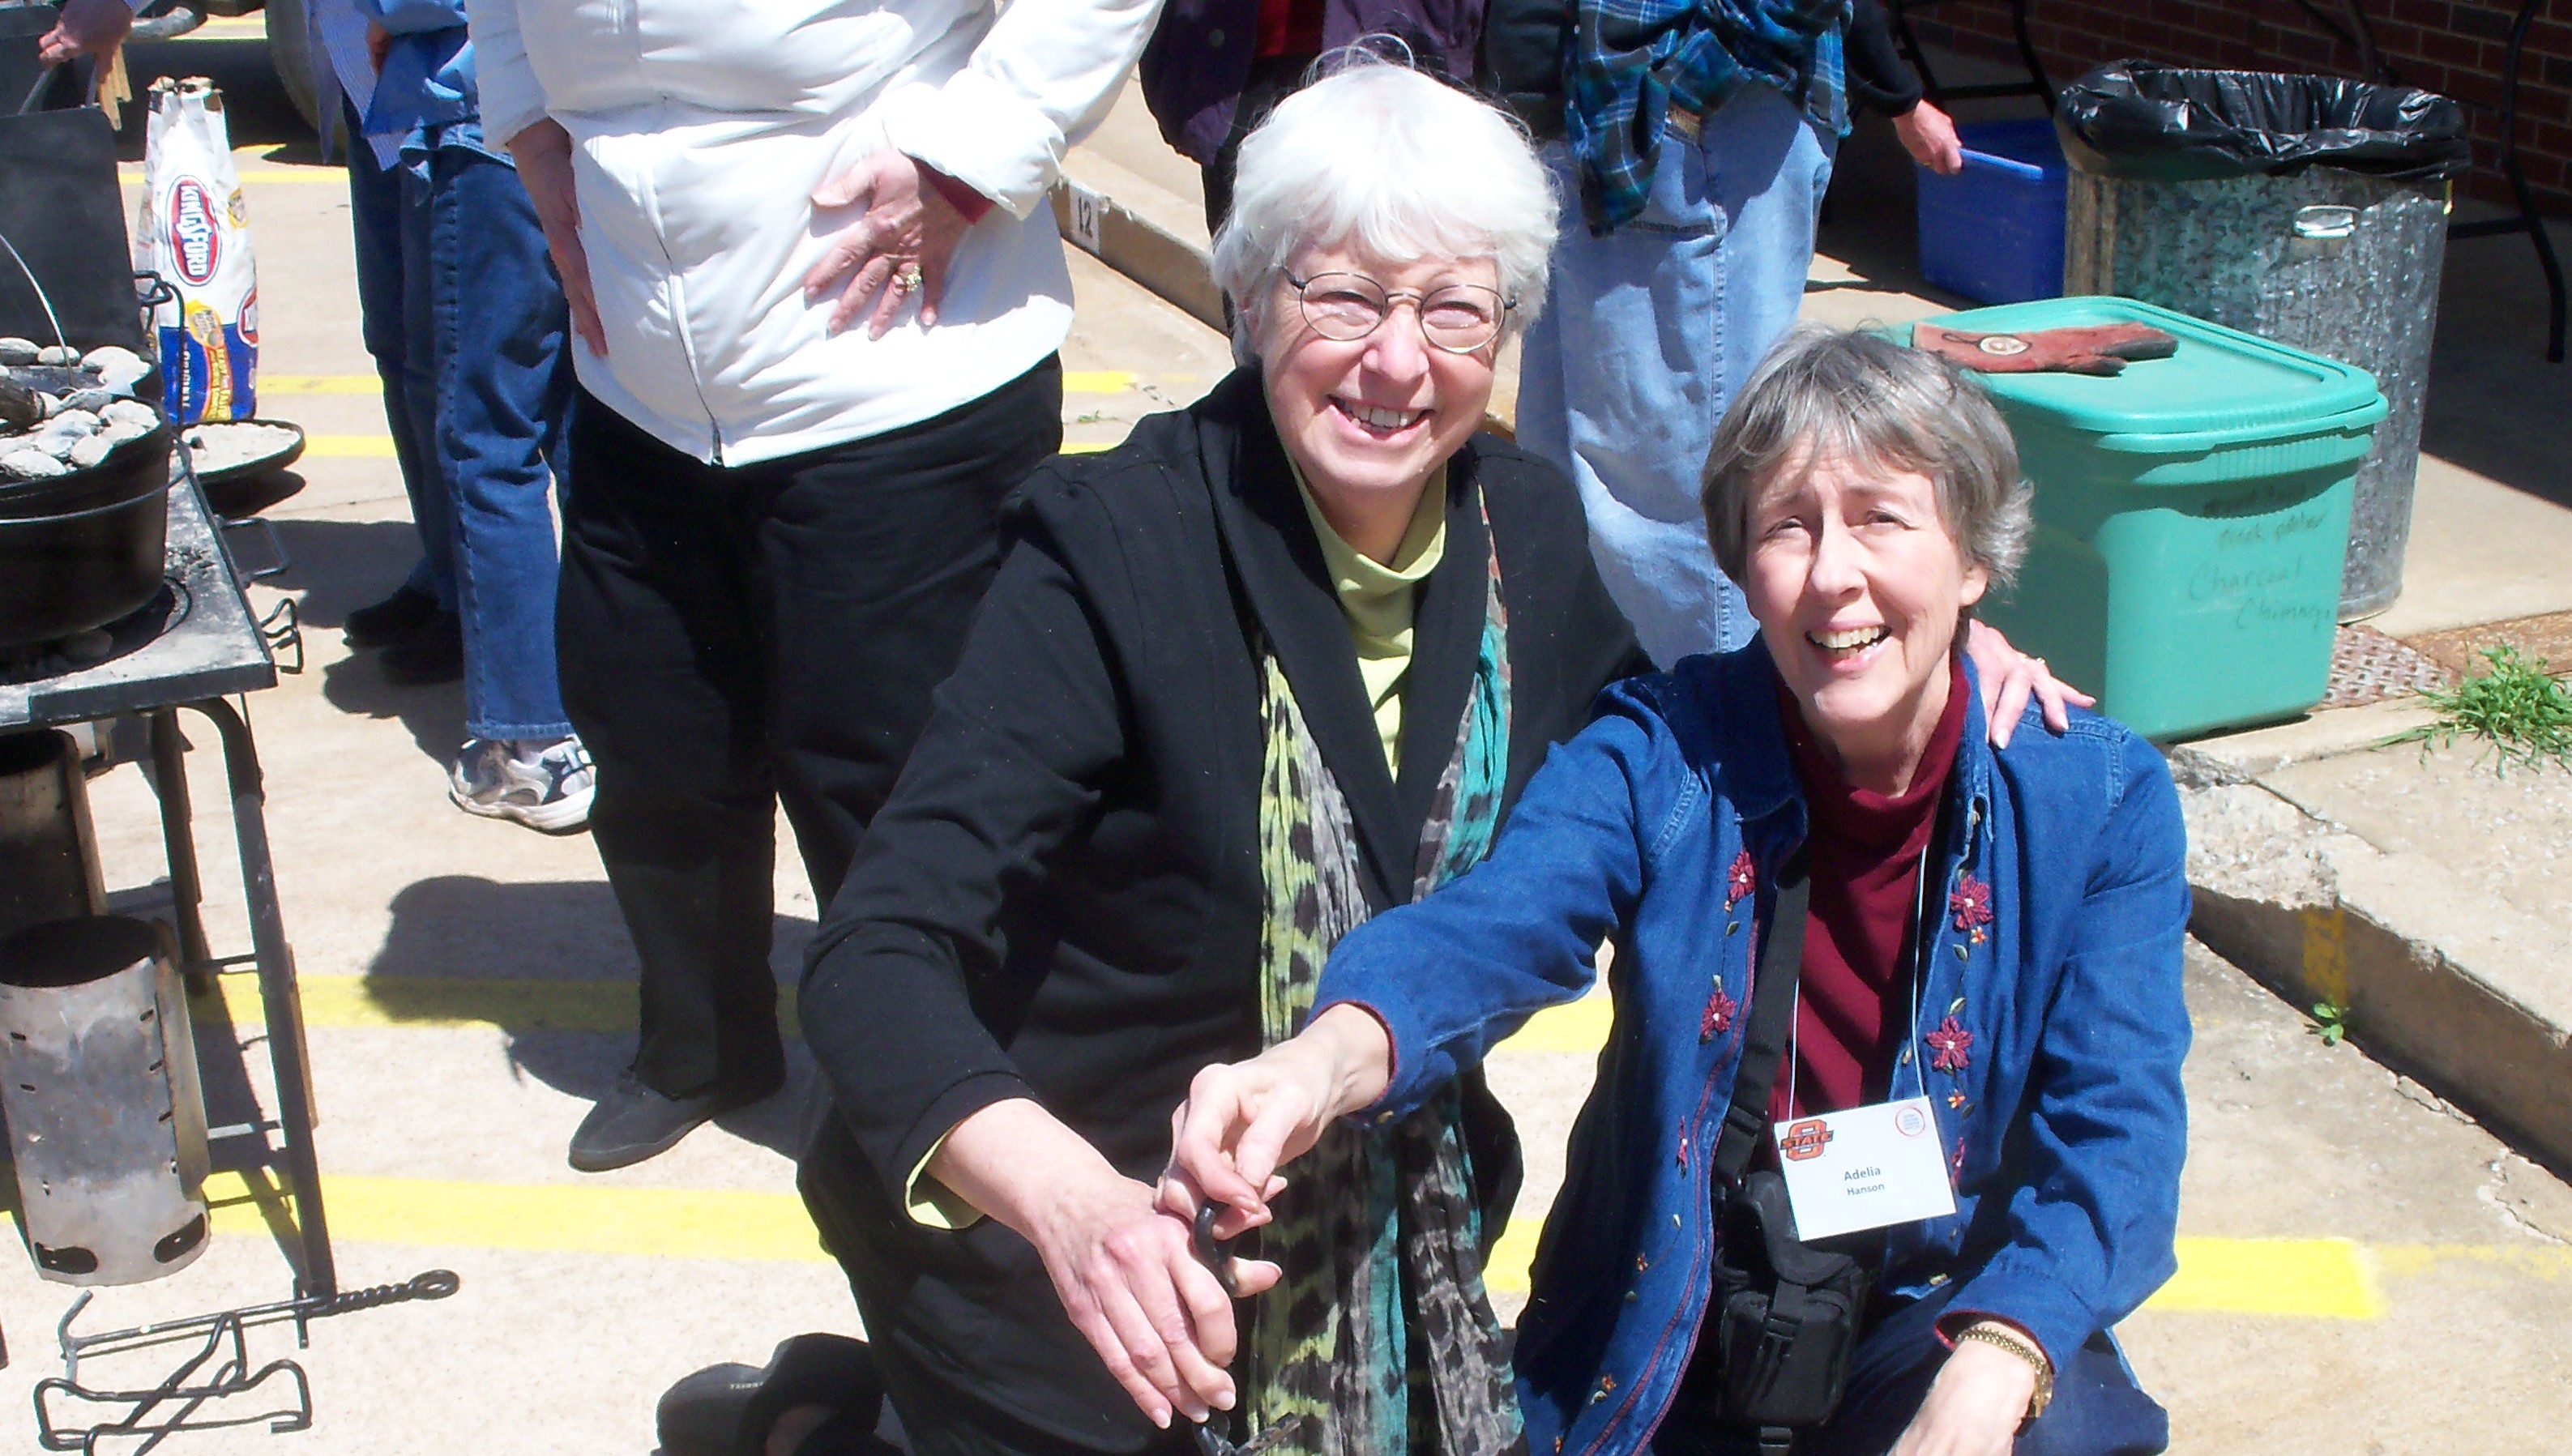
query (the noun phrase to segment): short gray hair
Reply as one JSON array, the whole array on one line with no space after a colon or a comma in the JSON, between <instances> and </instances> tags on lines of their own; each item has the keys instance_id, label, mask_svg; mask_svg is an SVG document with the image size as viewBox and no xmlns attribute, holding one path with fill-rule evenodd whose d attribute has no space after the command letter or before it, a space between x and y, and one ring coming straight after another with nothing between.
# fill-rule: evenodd
<instances>
[{"instance_id":1,"label":"short gray hair","mask_svg":"<svg viewBox=\"0 0 2572 1456\"><path fill-rule=\"evenodd\" d=\"M1234 308L1236 355L1248 363L1254 332L1263 327L1272 283L1301 246L1350 247L1393 263L1436 257L1494 259L1504 300L1515 306L1505 317L1505 333L1526 328L1541 310L1559 210L1554 190L1523 129L1506 113L1361 44L1323 57L1316 68L1328 73L1280 102L1240 147L1231 211L1214 240L1212 275Z\"/></svg>"},{"instance_id":2,"label":"short gray hair","mask_svg":"<svg viewBox=\"0 0 2572 1456\"><path fill-rule=\"evenodd\" d=\"M1843 459L1916 472L1934 481L1939 515L1967 562L1985 568L1995 589L2010 586L2024 557L2031 521L2032 490L2022 476L2011 430L1984 389L1947 362L1874 333L1804 325L1788 334L1763 360L1719 423L1704 468L1701 504L1713 553L1725 573L1738 582L1748 567L1750 515L1768 490L1823 460Z\"/></svg>"}]
</instances>

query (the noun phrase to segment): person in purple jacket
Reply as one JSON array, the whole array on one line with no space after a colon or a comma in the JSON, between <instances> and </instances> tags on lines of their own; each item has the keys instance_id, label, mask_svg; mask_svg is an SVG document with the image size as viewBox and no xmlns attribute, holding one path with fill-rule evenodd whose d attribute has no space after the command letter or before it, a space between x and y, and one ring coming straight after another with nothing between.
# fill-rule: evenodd
<instances>
[{"instance_id":1,"label":"person in purple jacket","mask_svg":"<svg viewBox=\"0 0 2572 1456\"><path fill-rule=\"evenodd\" d=\"M1278 102L1306 84L1320 55L1354 45L1403 51L1417 68L1460 82L1474 77L1486 0L1169 0L1140 62L1138 73L1146 103L1169 145L1201 166L1208 231L1218 231L1230 209L1240 146Z\"/></svg>"},{"instance_id":2,"label":"person in purple jacket","mask_svg":"<svg viewBox=\"0 0 2572 1456\"><path fill-rule=\"evenodd\" d=\"M1218 1199L1218 1237L1268 1222L1277 1170L1309 1184L1331 1165L1307 1152L1428 1102L1536 1011L1590 991L1602 943L1612 944L1613 1024L1540 1244L1514 1354L1530 1450L1584 1456L2144 1456L2167 1447L2168 1417L2138 1386L2110 1331L2170 1276L2186 1128L2181 1067L2191 1038L2180 973L2190 903L2180 805L2162 757L2125 727L2093 715L1992 748L1960 635L1971 607L2018 566L2030 521L2010 433L1983 392L1943 363L1870 334L1792 334L1752 377L1715 436L1703 499L1710 541L1761 625L1750 644L1609 688L1596 720L1536 774L1487 860L1434 893L1360 925L1337 945L1302 1032L1251 1061L1201 1072L1182 1110L1162 1206L1181 1216ZM1742 1374L1793 1367L1816 1320L1777 1241L1789 1229L1873 1290L1845 1294L1845 1390L1812 1415L1748 1418L1777 1387ZM1732 1272L1776 1268L1775 1297L1745 1326Z\"/></svg>"}]
</instances>

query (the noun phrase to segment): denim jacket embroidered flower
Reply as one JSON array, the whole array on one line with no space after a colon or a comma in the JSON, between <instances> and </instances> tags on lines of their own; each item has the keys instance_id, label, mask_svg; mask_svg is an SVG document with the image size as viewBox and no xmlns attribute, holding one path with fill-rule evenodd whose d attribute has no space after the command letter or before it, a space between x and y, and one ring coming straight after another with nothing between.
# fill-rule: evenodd
<instances>
[{"instance_id":1,"label":"denim jacket embroidered flower","mask_svg":"<svg viewBox=\"0 0 2572 1456\"><path fill-rule=\"evenodd\" d=\"M1738 1017L1704 1038L1708 979L1727 1003L1748 1005L1753 957L1773 912L1774 869L1806 834L1806 812L1777 719L1770 657L1758 642L1608 688L1591 727L1549 756L1484 865L1421 902L1380 916L1342 942L1323 977L1314 1014L1342 1001L1368 1006L1392 1034L1395 1078L1372 1115L1414 1107L1541 1008L1583 996L1596 978L1593 948L1612 939L1613 1024L1593 1094L1574 1127L1565 1182L1541 1238L1515 1353L1532 1451L1607 1456L1643 1452L1687 1365L1706 1301L1714 1235L1707 1167L1739 1052ZM2033 1333L2060 1369L2083 1342L2131 1312L2170 1276L2186 1127L2181 1066L2191 1039L2180 972L2190 901L2179 803L2162 757L2121 724L2076 710L2068 733L2048 733L2031 712L2005 751L1991 750L1975 696L1942 815L1933 906L1973 884L1977 915L1927 917L1920 1026L1896 1085L1921 1069L1955 1162L1957 1213L1885 1230L1882 1287L1900 1294L1961 1282L1951 1308L2005 1317ZM1758 867L1749 902L1726 911L1737 855Z\"/></svg>"}]
</instances>

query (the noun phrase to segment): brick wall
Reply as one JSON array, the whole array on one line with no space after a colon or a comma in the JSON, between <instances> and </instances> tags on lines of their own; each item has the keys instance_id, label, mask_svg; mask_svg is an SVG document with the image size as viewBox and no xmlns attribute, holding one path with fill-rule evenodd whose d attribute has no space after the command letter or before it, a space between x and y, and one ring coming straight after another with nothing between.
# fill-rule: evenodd
<instances>
[{"instance_id":1,"label":"brick wall","mask_svg":"<svg viewBox=\"0 0 2572 1456\"><path fill-rule=\"evenodd\" d=\"M2291 0L2233 0L2224 4L2188 0L2028 0L2031 32L2053 80L2060 86L2100 62L2137 56L2177 65L2356 75L2359 56ZM2484 0L2363 0L2382 54L2401 80L2462 101L2474 139L2476 166L2468 191L2498 201L2508 196L2496 164L2501 61L2516 5ZM2519 92L2519 147L2525 172L2548 213L2572 214L2572 5L2542 5L2529 33ZM1928 6L1914 0L1913 30L1925 43L2016 60L2007 0L1949 0ZM2342 0L2316 0L2316 8L2344 25Z\"/></svg>"}]
</instances>

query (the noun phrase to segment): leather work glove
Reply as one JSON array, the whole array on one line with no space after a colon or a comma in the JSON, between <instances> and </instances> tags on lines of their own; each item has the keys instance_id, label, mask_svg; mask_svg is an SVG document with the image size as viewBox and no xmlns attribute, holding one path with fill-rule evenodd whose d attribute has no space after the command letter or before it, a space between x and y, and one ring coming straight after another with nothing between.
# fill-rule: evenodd
<instances>
[{"instance_id":1,"label":"leather work glove","mask_svg":"<svg viewBox=\"0 0 2572 1456\"><path fill-rule=\"evenodd\" d=\"M2139 324L2060 328L2019 334L1978 334L1947 330L1927 323L1914 325L1912 344L1966 369L1996 373L2063 371L2111 377L2121 372L2128 362L2171 358L2176 353L2176 339L2166 332Z\"/></svg>"}]
</instances>

